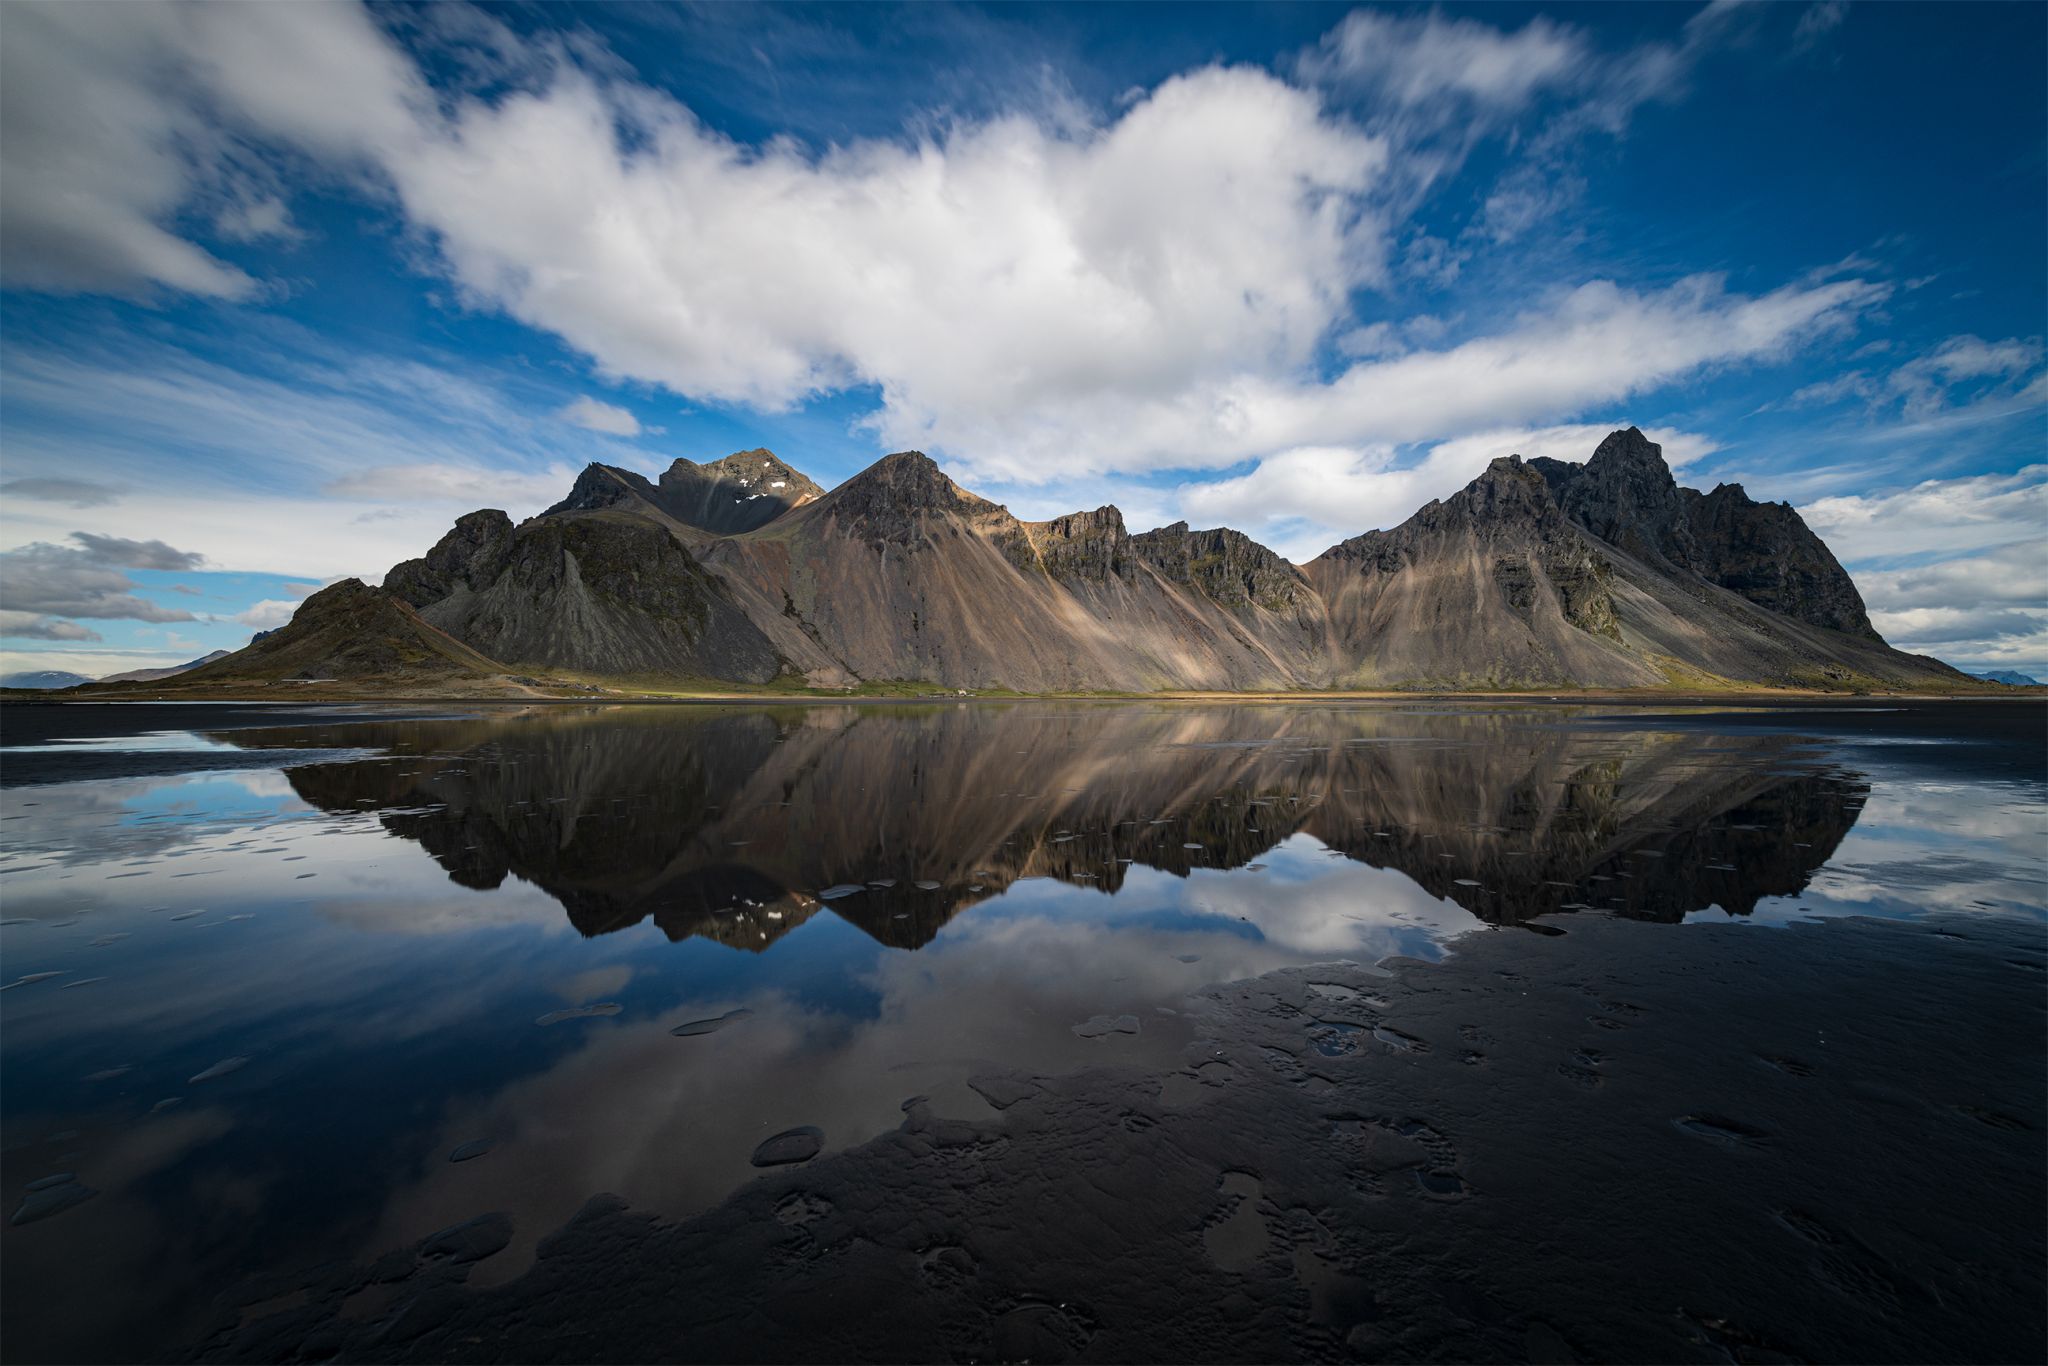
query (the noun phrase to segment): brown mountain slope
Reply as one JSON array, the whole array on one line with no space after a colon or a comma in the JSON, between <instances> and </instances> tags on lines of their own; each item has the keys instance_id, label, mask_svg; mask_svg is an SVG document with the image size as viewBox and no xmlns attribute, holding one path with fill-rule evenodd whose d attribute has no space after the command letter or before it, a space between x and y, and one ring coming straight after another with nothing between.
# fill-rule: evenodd
<instances>
[{"instance_id":1,"label":"brown mountain slope","mask_svg":"<svg viewBox=\"0 0 2048 1366\"><path fill-rule=\"evenodd\" d=\"M1358 686L1626 686L1718 680L1775 686L1969 686L1963 675L1933 660L1892 650L1871 628L1855 585L1788 505L1758 505L1729 485L1706 497L1676 486L1657 446L1632 428L1609 435L1586 466L1503 457L1457 496L1427 506L1400 527L1344 541L1304 569L1330 610L1336 682Z\"/></svg>"},{"instance_id":2,"label":"brown mountain slope","mask_svg":"<svg viewBox=\"0 0 2048 1366\"><path fill-rule=\"evenodd\" d=\"M1344 541L1304 568L1329 610L1334 681L1349 686L1525 687L1530 686L1633 687L1662 683L1664 674L1623 645L1616 616L1611 562L1558 509L1541 476L1514 456L1495 460L1482 476L1450 499L1429 504L1401 526Z\"/></svg>"},{"instance_id":3,"label":"brown mountain slope","mask_svg":"<svg viewBox=\"0 0 2048 1366\"><path fill-rule=\"evenodd\" d=\"M1256 601L1227 606L1207 596L1198 582L1174 582L1135 546L1114 507L1031 524L958 487L920 452L889 456L831 492L747 536L719 540L705 551L704 562L786 657L812 677L917 678L948 686L1042 691L1080 689L1144 690L1171 687L1255 688L1291 685L1315 667L1314 611L1302 609L1285 616Z\"/></svg>"}]
</instances>

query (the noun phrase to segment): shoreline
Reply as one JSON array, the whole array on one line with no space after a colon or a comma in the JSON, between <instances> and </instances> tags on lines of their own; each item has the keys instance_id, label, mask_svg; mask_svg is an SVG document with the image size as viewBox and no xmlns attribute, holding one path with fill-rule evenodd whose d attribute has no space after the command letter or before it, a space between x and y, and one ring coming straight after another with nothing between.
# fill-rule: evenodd
<instances>
[{"instance_id":1,"label":"shoreline","mask_svg":"<svg viewBox=\"0 0 2048 1366\"><path fill-rule=\"evenodd\" d=\"M1185 702L1207 704L1312 704L1350 702L1390 702L1660 705L1757 705L1773 703L1970 702L2048 701L2048 685L1988 690L1869 692L1793 689L1698 690L1694 689L1412 690L1249 691L1071 692L1027 693L942 691L924 692L613 691L582 693L442 693L430 691L377 691L269 686L180 691L73 693L65 689L61 695L26 689L0 689L0 706L171 704L224 704L292 707L312 704L473 705L662 705L751 704L767 705L1070 702Z\"/></svg>"}]
</instances>

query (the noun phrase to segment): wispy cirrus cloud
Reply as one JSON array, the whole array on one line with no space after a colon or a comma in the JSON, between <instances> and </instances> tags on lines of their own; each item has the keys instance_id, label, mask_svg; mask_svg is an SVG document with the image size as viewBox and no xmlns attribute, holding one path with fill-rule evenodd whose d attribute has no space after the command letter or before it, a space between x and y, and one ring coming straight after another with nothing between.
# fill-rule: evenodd
<instances>
[{"instance_id":1,"label":"wispy cirrus cloud","mask_svg":"<svg viewBox=\"0 0 2048 1366\"><path fill-rule=\"evenodd\" d=\"M558 416L563 420L588 430L623 437L632 437L641 434L642 428L636 416L627 409L585 395L577 398L559 410Z\"/></svg>"},{"instance_id":2,"label":"wispy cirrus cloud","mask_svg":"<svg viewBox=\"0 0 2048 1366\"><path fill-rule=\"evenodd\" d=\"M118 489L86 480L59 477L55 478L18 478L0 482L0 498L15 498L82 508L101 506L117 501L121 495Z\"/></svg>"}]
</instances>

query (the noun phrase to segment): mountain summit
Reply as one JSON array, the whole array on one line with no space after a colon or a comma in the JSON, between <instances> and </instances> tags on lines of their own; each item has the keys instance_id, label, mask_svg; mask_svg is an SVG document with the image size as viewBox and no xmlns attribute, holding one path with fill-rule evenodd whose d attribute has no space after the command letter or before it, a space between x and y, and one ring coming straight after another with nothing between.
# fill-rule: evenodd
<instances>
[{"instance_id":1,"label":"mountain summit","mask_svg":"<svg viewBox=\"0 0 2048 1366\"><path fill-rule=\"evenodd\" d=\"M700 464L678 459L657 482L615 466L587 466L562 502L518 526L498 510L468 513L424 557L393 567L381 589L311 597L294 620L294 637L316 630L320 613L345 613L349 631L389 627L444 662L475 668L564 671L617 679L765 683L780 677L828 688L886 681L1027 692L1361 688L1425 689L1701 686L1952 687L1974 682L1935 661L1891 650L1873 628L1852 580L1790 505L1755 502L1736 484L1704 494L1677 484L1658 446L1633 427L1610 433L1583 464L1504 455L1452 497L1428 504L1399 526L1358 535L1299 568L1235 530L1174 525L1132 535L1115 506L1030 523L959 486L922 452L891 454L828 492L765 449ZM194 672L194 678L244 676L263 664L247 651ZM384 657L374 650L321 651L323 667ZM379 616L365 594L378 594L395 608Z\"/></svg>"}]
</instances>

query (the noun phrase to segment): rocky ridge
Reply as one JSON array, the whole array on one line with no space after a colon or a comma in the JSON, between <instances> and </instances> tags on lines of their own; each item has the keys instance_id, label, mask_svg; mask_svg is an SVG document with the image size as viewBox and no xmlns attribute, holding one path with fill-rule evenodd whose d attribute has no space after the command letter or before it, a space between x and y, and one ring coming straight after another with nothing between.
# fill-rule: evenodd
<instances>
[{"instance_id":1,"label":"rocky ridge","mask_svg":"<svg viewBox=\"0 0 2048 1366\"><path fill-rule=\"evenodd\" d=\"M1677 485L1657 445L1633 427L1609 435L1584 465L1504 455L1457 495L1428 504L1400 526L1352 537L1298 568L1238 531L1173 525L1133 535L1113 505L1031 523L957 485L921 452L891 454L828 492L762 449L699 465L678 459L657 483L616 466L587 466L562 502L518 526L498 510L468 513L425 555L392 568L382 591L406 612L391 623L436 631L503 671L530 667L606 677L845 687L896 681L949 688L1054 691L1541 688L1694 686L1967 687L1976 683L1943 664L1890 649L1872 627L1853 581L1791 506L1754 501L1736 484L1704 494Z\"/></svg>"}]
</instances>

